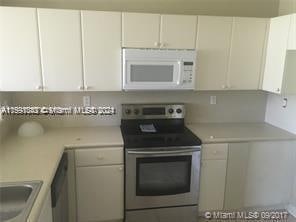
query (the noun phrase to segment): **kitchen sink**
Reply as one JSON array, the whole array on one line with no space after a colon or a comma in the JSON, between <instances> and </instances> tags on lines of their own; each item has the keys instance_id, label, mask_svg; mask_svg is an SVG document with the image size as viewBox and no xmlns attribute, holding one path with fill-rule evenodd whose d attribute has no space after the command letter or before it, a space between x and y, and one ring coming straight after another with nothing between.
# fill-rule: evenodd
<instances>
[{"instance_id":1,"label":"kitchen sink","mask_svg":"<svg viewBox=\"0 0 296 222\"><path fill-rule=\"evenodd\" d=\"M33 181L29 182L24 182L4 183L0 183L0 222L25 222L30 212L36 198L42 185L42 181Z\"/></svg>"}]
</instances>

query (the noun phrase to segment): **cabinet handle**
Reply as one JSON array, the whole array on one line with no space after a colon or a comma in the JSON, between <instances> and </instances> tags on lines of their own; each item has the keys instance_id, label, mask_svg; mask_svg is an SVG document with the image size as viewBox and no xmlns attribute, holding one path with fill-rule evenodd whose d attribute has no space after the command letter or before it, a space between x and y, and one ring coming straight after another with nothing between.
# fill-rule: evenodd
<instances>
[{"instance_id":1,"label":"cabinet handle","mask_svg":"<svg viewBox=\"0 0 296 222\"><path fill-rule=\"evenodd\" d=\"M226 85L222 85L222 89L227 89L227 86Z\"/></svg>"},{"instance_id":2,"label":"cabinet handle","mask_svg":"<svg viewBox=\"0 0 296 222\"><path fill-rule=\"evenodd\" d=\"M43 87L40 85L39 85L35 88L38 90L42 90Z\"/></svg>"},{"instance_id":3,"label":"cabinet handle","mask_svg":"<svg viewBox=\"0 0 296 222\"><path fill-rule=\"evenodd\" d=\"M92 88L89 86L85 86L85 90L90 90Z\"/></svg>"},{"instance_id":4,"label":"cabinet handle","mask_svg":"<svg viewBox=\"0 0 296 222\"><path fill-rule=\"evenodd\" d=\"M79 86L78 88L79 90L83 90L85 88L83 86Z\"/></svg>"},{"instance_id":5,"label":"cabinet handle","mask_svg":"<svg viewBox=\"0 0 296 222\"><path fill-rule=\"evenodd\" d=\"M154 46L159 47L160 45L160 43L159 42L155 42L154 45Z\"/></svg>"},{"instance_id":6,"label":"cabinet handle","mask_svg":"<svg viewBox=\"0 0 296 222\"><path fill-rule=\"evenodd\" d=\"M277 87L276 92L280 92L280 88L278 88Z\"/></svg>"},{"instance_id":7,"label":"cabinet handle","mask_svg":"<svg viewBox=\"0 0 296 222\"><path fill-rule=\"evenodd\" d=\"M160 47L163 48L167 47L167 44L166 43L162 43L161 42Z\"/></svg>"},{"instance_id":8,"label":"cabinet handle","mask_svg":"<svg viewBox=\"0 0 296 222\"><path fill-rule=\"evenodd\" d=\"M97 159L98 160L100 161L104 159L104 157L100 156L98 156Z\"/></svg>"},{"instance_id":9,"label":"cabinet handle","mask_svg":"<svg viewBox=\"0 0 296 222\"><path fill-rule=\"evenodd\" d=\"M120 167L118 168L120 172L121 171L123 170L123 167Z\"/></svg>"}]
</instances>

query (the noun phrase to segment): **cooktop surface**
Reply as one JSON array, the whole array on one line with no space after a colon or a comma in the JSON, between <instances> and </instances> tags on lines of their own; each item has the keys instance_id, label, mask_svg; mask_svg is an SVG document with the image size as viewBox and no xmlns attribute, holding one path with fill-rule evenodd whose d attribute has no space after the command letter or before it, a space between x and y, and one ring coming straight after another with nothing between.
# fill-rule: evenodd
<instances>
[{"instance_id":1,"label":"cooktop surface","mask_svg":"<svg viewBox=\"0 0 296 222\"><path fill-rule=\"evenodd\" d=\"M201 145L201 140L187 128L184 124L183 120L127 120L123 121L122 120L121 129L124 141L125 148L130 148L165 147L182 146L186 147L199 146Z\"/></svg>"}]
</instances>

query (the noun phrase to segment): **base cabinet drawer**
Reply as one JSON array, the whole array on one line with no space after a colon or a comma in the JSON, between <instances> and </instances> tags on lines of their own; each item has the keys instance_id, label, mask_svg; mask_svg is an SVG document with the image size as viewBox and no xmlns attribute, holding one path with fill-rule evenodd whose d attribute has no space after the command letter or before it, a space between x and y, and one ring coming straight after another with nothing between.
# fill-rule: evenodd
<instances>
[{"instance_id":1,"label":"base cabinet drawer","mask_svg":"<svg viewBox=\"0 0 296 222\"><path fill-rule=\"evenodd\" d=\"M108 148L102 148L84 149L80 149L75 151L76 165L76 167L87 166L109 165L118 164L123 164L123 148L121 147L110 147Z\"/></svg>"},{"instance_id":2,"label":"base cabinet drawer","mask_svg":"<svg viewBox=\"0 0 296 222\"><path fill-rule=\"evenodd\" d=\"M204 144L202 148L202 159L207 160L223 160L227 159L228 149L228 144Z\"/></svg>"},{"instance_id":3,"label":"base cabinet drawer","mask_svg":"<svg viewBox=\"0 0 296 222\"><path fill-rule=\"evenodd\" d=\"M124 213L124 174L123 165L116 165L112 166L106 166L84 167L80 167L76 168L77 204L77 214L78 222L99 221L109 221L122 220Z\"/></svg>"}]
</instances>

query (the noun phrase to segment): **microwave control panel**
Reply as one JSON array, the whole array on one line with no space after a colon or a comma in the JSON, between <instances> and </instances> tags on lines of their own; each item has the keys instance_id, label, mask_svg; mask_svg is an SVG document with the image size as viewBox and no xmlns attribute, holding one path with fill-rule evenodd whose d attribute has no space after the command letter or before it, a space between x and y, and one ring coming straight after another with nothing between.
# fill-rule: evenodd
<instances>
[{"instance_id":1,"label":"microwave control panel","mask_svg":"<svg viewBox=\"0 0 296 222\"><path fill-rule=\"evenodd\" d=\"M183 84L192 83L193 79L194 63L192 62L183 62L183 78L182 82Z\"/></svg>"}]
</instances>

